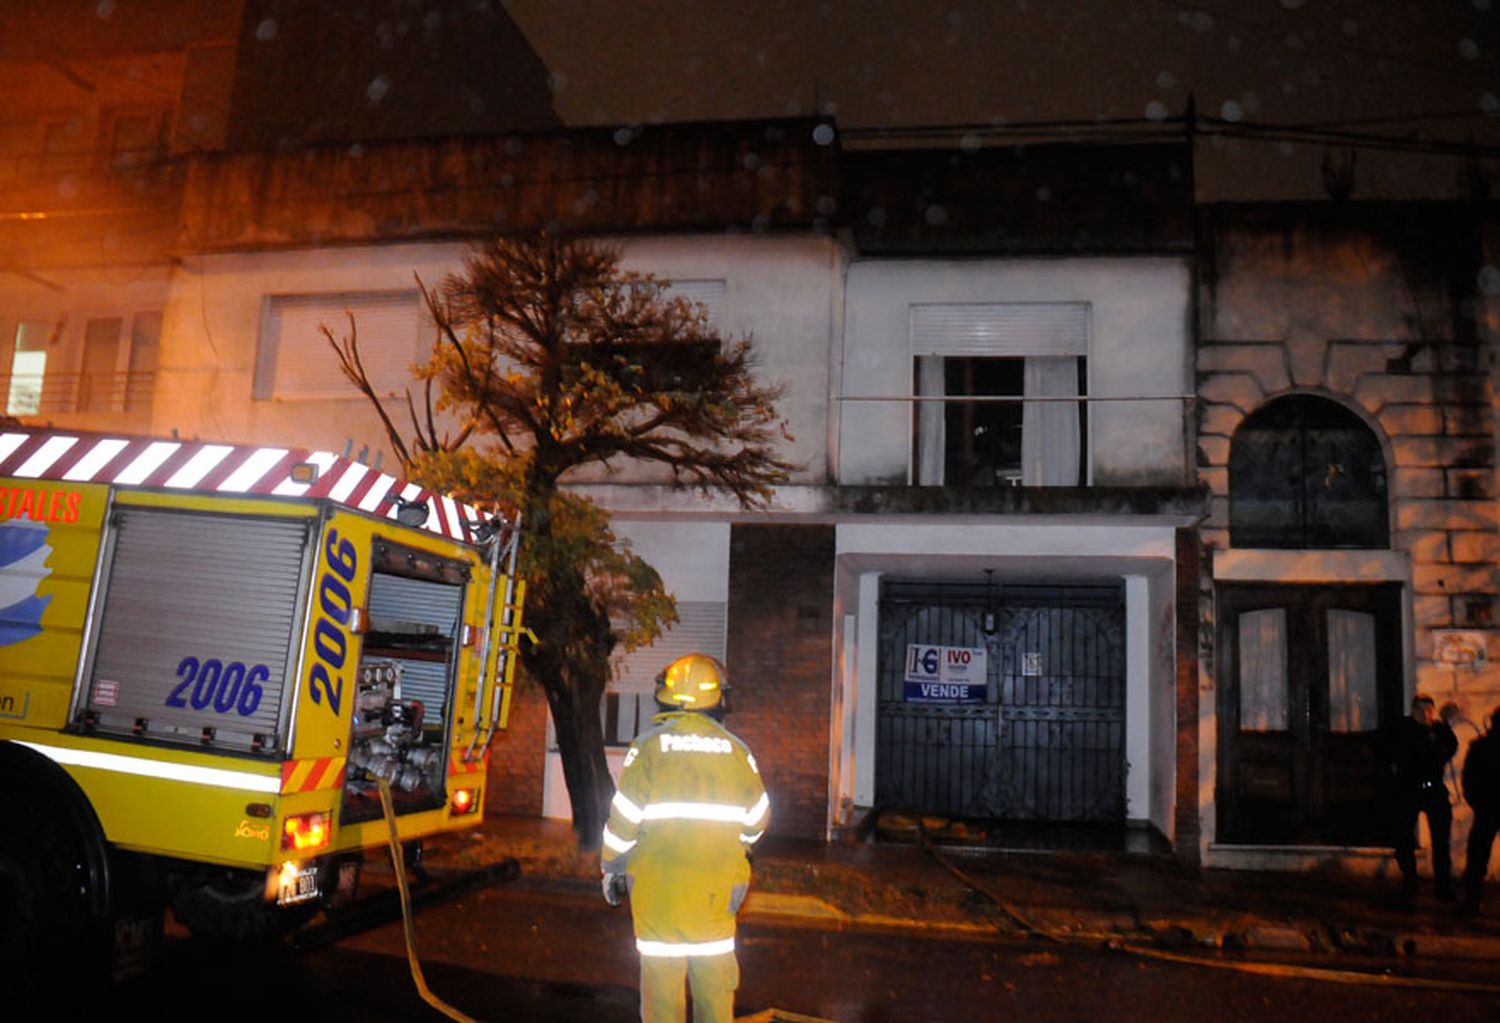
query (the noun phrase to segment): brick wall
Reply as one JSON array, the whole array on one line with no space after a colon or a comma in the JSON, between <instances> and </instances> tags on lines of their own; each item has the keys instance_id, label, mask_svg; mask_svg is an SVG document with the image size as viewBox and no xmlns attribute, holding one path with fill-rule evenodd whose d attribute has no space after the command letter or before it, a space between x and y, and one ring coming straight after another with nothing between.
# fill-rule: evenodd
<instances>
[{"instance_id":1,"label":"brick wall","mask_svg":"<svg viewBox=\"0 0 1500 1023\"><path fill-rule=\"evenodd\" d=\"M543 788L547 716L547 700L540 686L520 678L512 700L508 729L497 735L491 749L485 807L486 813L502 813L540 815L543 809Z\"/></svg>"},{"instance_id":2,"label":"brick wall","mask_svg":"<svg viewBox=\"0 0 1500 1023\"><path fill-rule=\"evenodd\" d=\"M1177 573L1175 598L1176 730L1176 776L1174 834L1174 848L1178 856L1193 864L1200 861L1199 745L1200 710L1199 699L1199 621L1203 588L1200 560L1201 548L1197 529L1179 528L1175 537Z\"/></svg>"},{"instance_id":3,"label":"brick wall","mask_svg":"<svg viewBox=\"0 0 1500 1023\"><path fill-rule=\"evenodd\" d=\"M732 691L728 727L748 742L756 756L772 801L774 834L824 839L828 821L829 759L832 670L832 604L835 532L831 526L771 525L735 525L731 534L727 664Z\"/></svg>"}]
</instances>

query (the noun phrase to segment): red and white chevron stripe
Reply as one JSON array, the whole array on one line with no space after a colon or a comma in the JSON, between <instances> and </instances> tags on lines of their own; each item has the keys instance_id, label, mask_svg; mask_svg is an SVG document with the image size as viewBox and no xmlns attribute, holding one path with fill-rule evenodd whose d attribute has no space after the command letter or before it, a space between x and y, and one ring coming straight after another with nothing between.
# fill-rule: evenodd
<instances>
[{"instance_id":1,"label":"red and white chevron stripe","mask_svg":"<svg viewBox=\"0 0 1500 1023\"><path fill-rule=\"evenodd\" d=\"M99 483L211 493L323 498L378 516L394 518L397 508L394 498L426 501L430 511L424 528L452 539L471 541L483 517L475 508L330 452L298 448L263 447L21 428L0 432L0 477ZM312 483L296 482L291 476L294 466L314 469Z\"/></svg>"}]
</instances>

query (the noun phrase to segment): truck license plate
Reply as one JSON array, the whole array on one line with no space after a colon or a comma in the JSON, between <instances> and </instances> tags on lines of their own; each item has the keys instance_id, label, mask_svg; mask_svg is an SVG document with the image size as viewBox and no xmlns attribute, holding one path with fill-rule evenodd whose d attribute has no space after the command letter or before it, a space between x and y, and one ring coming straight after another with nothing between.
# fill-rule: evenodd
<instances>
[{"instance_id":1,"label":"truck license plate","mask_svg":"<svg viewBox=\"0 0 1500 1023\"><path fill-rule=\"evenodd\" d=\"M294 872L284 872L279 880L277 904L281 906L292 905L316 899L319 895L317 877L317 866L313 864L299 869Z\"/></svg>"}]
</instances>

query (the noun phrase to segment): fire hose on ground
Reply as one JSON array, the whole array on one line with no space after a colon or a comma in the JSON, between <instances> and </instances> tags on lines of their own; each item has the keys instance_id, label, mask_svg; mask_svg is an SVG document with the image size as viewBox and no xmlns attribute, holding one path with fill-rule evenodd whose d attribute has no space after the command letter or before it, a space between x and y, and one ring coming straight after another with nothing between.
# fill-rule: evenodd
<instances>
[{"instance_id":1,"label":"fire hose on ground","mask_svg":"<svg viewBox=\"0 0 1500 1023\"><path fill-rule=\"evenodd\" d=\"M378 783L385 823L387 827L394 872L400 896L406 954L410 971L419 996L429 1005L450 1019L463 1023L477 1023L474 1019L449 1005L432 992L427 984L417 955L410 892L407 884L405 859L398 833L389 783L381 776Z\"/></svg>"}]
</instances>

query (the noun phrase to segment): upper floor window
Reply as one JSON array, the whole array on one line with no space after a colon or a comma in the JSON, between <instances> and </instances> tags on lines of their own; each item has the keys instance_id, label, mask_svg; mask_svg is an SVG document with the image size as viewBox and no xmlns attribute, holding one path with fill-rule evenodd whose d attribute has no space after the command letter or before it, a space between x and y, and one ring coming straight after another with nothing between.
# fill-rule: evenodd
<instances>
[{"instance_id":1,"label":"upper floor window","mask_svg":"<svg viewBox=\"0 0 1500 1023\"><path fill-rule=\"evenodd\" d=\"M673 279L664 281L663 296L669 299L684 299L702 306L707 316L709 329L717 332L721 330L726 291L726 281L722 279Z\"/></svg>"},{"instance_id":2,"label":"upper floor window","mask_svg":"<svg viewBox=\"0 0 1500 1023\"><path fill-rule=\"evenodd\" d=\"M1295 395L1274 400L1248 416L1235 432L1230 453L1230 541L1232 546L1276 549L1383 548L1389 545L1386 466L1378 438L1357 415L1332 400L1310 395Z\"/></svg>"},{"instance_id":3,"label":"upper floor window","mask_svg":"<svg viewBox=\"0 0 1500 1023\"><path fill-rule=\"evenodd\" d=\"M76 403L78 411L107 411L115 408L121 403L126 379L118 371L120 341L124 321L122 317L101 317L86 320L83 341L84 347Z\"/></svg>"},{"instance_id":4,"label":"upper floor window","mask_svg":"<svg viewBox=\"0 0 1500 1023\"><path fill-rule=\"evenodd\" d=\"M715 336L669 341L644 341L634 337L623 340L572 344L567 356L575 362L588 362L596 366L610 366L620 384L652 391L669 391L682 387L684 381L707 375L720 351L720 340ZM661 297L667 300L685 299L699 307L706 318L706 330L711 336L721 332L725 287L724 280L668 280L657 278L662 287Z\"/></svg>"},{"instance_id":5,"label":"upper floor window","mask_svg":"<svg viewBox=\"0 0 1500 1023\"><path fill-rule=\"evenodd\" d=\"M128 173L157 164L164 157L169 126L169 116L166 111L150 110L111 111L107 116L105 128L109 169L118 173Z\"/></svg>"},{"instance_id":6,"label":"upper floor window","mask_svg":"<svg viewBox=\"0 0 1500 1023\"><path fill-rule=\"evenodd\" d=\"M337 357L319 327L326 325L337 338L348 335L352 313L361 360L370 382L381 396L399 394L412 379L412 366L418 359L420 311L418 292L408 291L273 295L264 300L253 393L253 398L285 400L347 398L359 396L343 375Z\"/></svg>"},{"instance_id":7,"label":"upper floor window","mask_svg":"<svg viewBox=\"0 0 1500 1023\"><path fill-rule=\"evenodd\" d=\"M979 486L1076 486L1087 479L1087 363L1089 311L1085 303L922 304L911 307L911 334L916 400L913 478L918 485Z\"/></svg>"},{"instance_id":8,"label":"upper floor window","mask_svg":"<svg viewBox=\"0 0 1500 1023\"><path fill-rule=\"evenodd\" d=\"M89 147L89 141L84 131L83 119L79 117L71 117L46 122L43 126L39 170L42 175L61 174L75 174L85 169Z\"/></svg>"},{"instance_id":9,"label":"upper floor window","mask_svg":"<svg viewBox=\"0 0 1500 1023\"><path fill-rule=\"evenodd\" d=\"M23 321L18 323L11 347L6 406L6 413L10 415L32 415L39 413L47 367L48 344L53 325L45 321Z\"/></svg>"}]
</instances>

